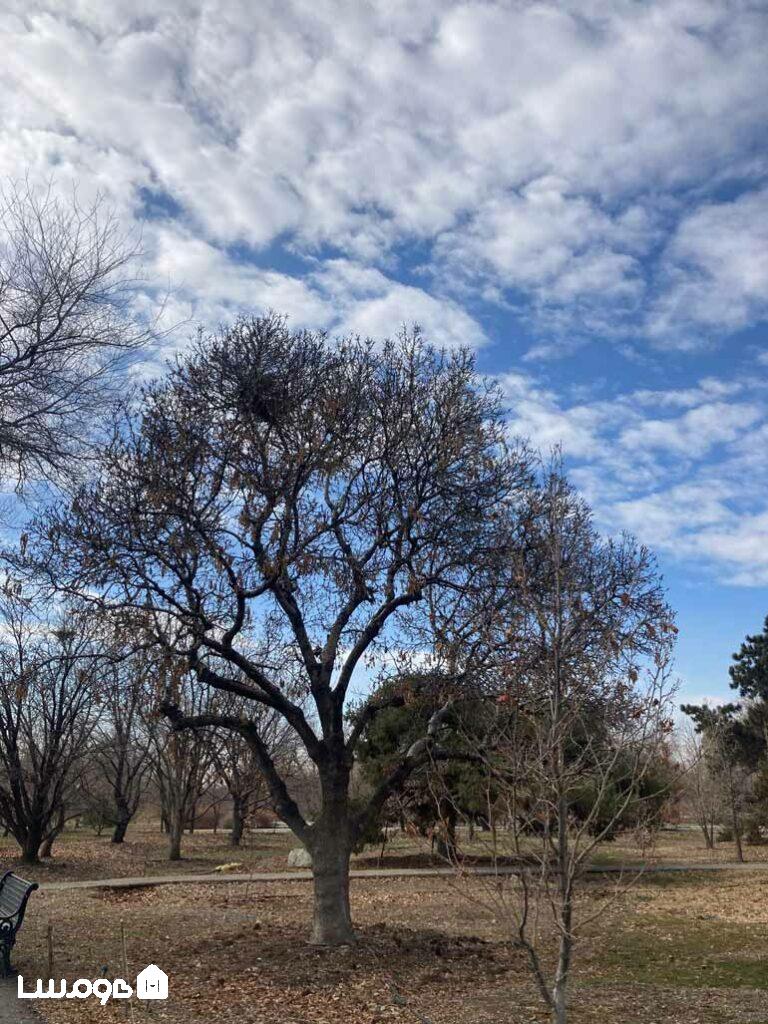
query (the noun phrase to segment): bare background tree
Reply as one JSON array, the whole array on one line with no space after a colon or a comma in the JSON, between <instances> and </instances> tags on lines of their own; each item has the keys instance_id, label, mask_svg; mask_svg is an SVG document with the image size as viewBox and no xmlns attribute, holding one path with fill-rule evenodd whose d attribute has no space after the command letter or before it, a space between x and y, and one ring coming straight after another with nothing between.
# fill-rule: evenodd
<instances>
[{"instance_id":1,"label":"bare background tree","mask_svg":"<svg viewBox=\"0 0 768 1024\"><path fill-rule=\"evenodd\" d=\"M114 373L125 355L147 341L151 333L130 315L130 297L135 284L130 271L138 252L101 199L82 207L73 193L70 203L58 198L51 189L38 192L29 185L8 185L0 197L0 477L11 475L20 484L30 476L55 477L70 474L85 452L95 416L103 416L124 379Z\"/></svg>"},{"instance_id":2,"label":"bare background tree","mask_svg":"<svg viewBox=\"0 0 768 1024\"><path fill-rule=\"evenodd\" d=\"M73 610L49 620L33 614L24 601L4 599L0 602L3 630L0 645L0 818L19 844L24 862L35 865L42 855L50 855L53 840L63 827L69 813L79 810L79 773L90 753L90 744L97 717L96 691L101 658L98 643L89 632L84 615Z\"/></svg>"},{"instance_id":3,"label":"bare background tree","mask_svg":"<svg viewBox=\"0 0 768 1024\"><path fill-rule=\"evenodd\" d=\"M112 843L123 843L129 823L136 813L148 782L152 763L150 752L152 744L151 731L147 726L144 713L151 692L149 688L150 660L142 651L126 657L117 649L109 661L105 660L101 682L102 702L98 726L95 734L92 760L96 775L94 795L101 797L105 787L109 794L111 806L107 820L113 827Z\"/></svg>"},{"instance_id":4,"label":"bare background tree","mask_svg":"<svg viewBox=\"0 0 768 1024\"><path fill-rule=\"evenodd\" d=\"M267 782L251 747L240 733L230 730L219 731L213 746L213 761L218 779L223 782L232 803L231 845L235 847L240 845L247 825L256 811L271 806L271 797ZM216 713L228 717L249 717L257 728L261 743L289 788L298 773L298 752L295 734L283 717L270 708L250 708L247 701L230 694L218 694L215 699Z\"/></svg>"},{"instance_id":5,"label":"bare background tree","mask_svg":"<svg viewBox=\"0 0 768 1024\"><path fill-rule=\"evenodd\" d=\"M218 738L213 730L179 732L171 728L170 724L151 710L144 720L150 733L152 767L160 798L163 821L168 832L169 848L168 858L172 861L180 860L183 834L184 830L194 818L198 802L215 784L214 755ZM166 670L169 674L168 692L172 693L175 704L191 717L204 715L209 711L210 691L192 675L179 672L176 666L170 667L166 664Z\"/></svg>"},{"instance_id":6,"label":"bare background tree","mask_svg":"<svg viewBox=\"0 0 768 1024\"><path fill-rule=\"evenodd\" d=\"M699 740L701 763L696 767L703 784L712 784L719 796L721 833L721 837L728 837L734 844L737 861L745 861L743 841L745 828L745 815L753 788L753 772L744 759L744 743L751 731L745 727L749 717L749 709L730 704L718 707L683 705L681 709L692 717Z\"/></svg>"},{"instance_id":7,"label":"bare background tree","mask_svg":"<svg viewBox=\"0 0 768 1024\"><path fill-rule=\"evenodd\" d=\"M726 808L723 780L716 770L716 762L712 760L710 740L689 724L683 730L680 738L681 757L685 772L685 785L684 796L691 814L701 831L707 849L714 850L717 839L717 831L724 819Z\"/></svg>"}]
</instances>

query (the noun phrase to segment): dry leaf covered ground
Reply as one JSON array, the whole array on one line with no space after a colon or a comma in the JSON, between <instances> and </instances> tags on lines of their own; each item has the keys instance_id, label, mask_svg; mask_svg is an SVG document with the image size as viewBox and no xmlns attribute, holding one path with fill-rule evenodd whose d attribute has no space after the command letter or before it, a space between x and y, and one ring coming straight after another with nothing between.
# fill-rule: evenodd
<instances>
[{"instance_id":1,"label":"dry leaf covered ground","mask_svg":"<svg viewBox=\"0 0 768 1024\"><path fill-rule=\"evenodd\" d=\"M168 1002L134 1004L134 1019L170 1022L237 1021L243 1024L380 1024L429 1020L436 1024L528 1024L546 1021L519 955L504 942L500 924L467 892L440 878L359 880L353 883L354 912L361 939L358 947L335 952L319 951L305 945L310 906L310 886L301 882L243 883L37 893L20 941L16 965L29 978L45 972L47 923L53 922L56 978L124 975L119 924L124 921L130 977L150 961L159 964L171 977L171 993ZM589 928L579 947L573 994L573 1024L622 1021L633 1024L768 1024L768 874L694 874L646 877ZM102 1008L95 1000L39 1003L48 1022L111 1022L131 1020L127 1002ZM608 881L597 878L588 885L582 910L587 913L611 893Z\"/></svg>"}]
</instances>

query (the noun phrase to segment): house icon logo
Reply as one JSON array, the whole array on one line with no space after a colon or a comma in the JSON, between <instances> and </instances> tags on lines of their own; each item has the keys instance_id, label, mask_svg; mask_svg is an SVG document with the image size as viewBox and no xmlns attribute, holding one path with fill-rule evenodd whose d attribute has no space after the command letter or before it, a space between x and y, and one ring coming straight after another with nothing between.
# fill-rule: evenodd
<instances>
[{"instance_id":1,"label":"house icon logo","mask_svg":"<svg viewBox=\"0 0 768 1024\"><path fill-rule=\"evenodd\" d=\"M168 977L165 972L155 965L151 964L138 974L136 981L136 994L139 1000L163 1000L168 998Z\"/></svg>"}]
</instances>

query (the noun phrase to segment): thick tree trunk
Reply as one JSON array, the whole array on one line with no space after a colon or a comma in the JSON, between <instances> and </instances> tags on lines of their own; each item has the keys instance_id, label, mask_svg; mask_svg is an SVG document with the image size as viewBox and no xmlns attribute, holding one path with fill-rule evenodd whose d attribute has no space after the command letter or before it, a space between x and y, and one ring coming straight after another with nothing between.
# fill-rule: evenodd
<instances>
[{"instance_id":1,"label":"thick tree trunk","mask_svg":"<svg viewBox=\"0 0 768 1024\"><path fill-rule=\"evenodd\" d=\"M116 824L113 833L111 841L114 844L122 844L126 835L130 818L120 818Z\"/></svg>"},{"instance_id":2,"label":"thick tree trunk","mask_svg":"<svg viewBox=\"0 0 768 1024\"><path fill-rule=\"evenodd\" d=\"M169 861L179 861L181 858L181 847L183 832L183 816L179 813L172 815L168 823L169 849Z\"/></svg>"},{"instance_id":3,"label":"thick tree trunk","mask_svg":"<svg viewBox=\"0 0 768 1024\"><path fill-rule=\"evenodd\" d=\"M45 838L42 843L39 850L39 855L41 859L52 858L53 846L57 833L52 833Z\"/></svg>"},{"instance_id":4,"label":"thick tree trunk","mask_svg":"<svg viewBox=\"0 0 768 1024\"><path fill-rule=\"evenodd\" d=\"M322 946L336 946L355 943L355 936L352 925L349 898L349 866L351 850L345 835L346 828L335 833L321 833L315 837L312 846L314 889L314 908L311 944Z\"/></svg>"},{"instance_id":5,"label":"thick tree trunk","mask_svg":"<svg viewBox=\"0 0 768 1024\"><path fill-rule=\"evenodd\" d=\"M337 761L321 771L322 810L312 829L309 846L313 861L314 907L311 944L322 946L336 946L355 943L356 939L352 925L349 898L349 866L353 843L349 804L350 767Z\"/></svg>"},{"instance_id":6,"label":"thick tree trunk","mask_svg":"<svg viewBox=\"0 0 768 1024\"><path fill-rule=\"evenodd\" d=\"M120 844L124 841L129 823L131 819L131 814L127 805L118 801L117 808L117 818L111 841L114 844Z\"/></svg>"},{"instance_id":7,"label":"thick tree trunk","mask_svg":"<svg viewBox=\"0 0 768 1024\"><path fill-rule=\"evenodd\" d=\"M734 836L735 840L736 854L738 862L743 863L745 860L741 836L739 832L735 830Z\"/></svg>"},{"instance_id":8,"label":"thick tree trunk","mask_svg":"<svg viewBox=\"0 0 768 1024\"><path fill-rule=\"evenodd\" d=\"M42 841L42 830L38 828L30 828L21 844L22 850L22 860L25 864L32 865L37 865L40 861L40 849Z\"/></svg>"},{"instance_id":9,"label":"thick tree trunk","mask_svg":"<svg viewBox=\"0 0 768 1024\"><path fill-rule=\"evenodd\" d=\"M245 817L245 802L242 798L233 797L233 811L232 826L230 836L230 844L234 847L239 847L242 839L244 829Z\"/></svg>"},{"instance_id":10,"label":"thick tree trunk","mask_svg":"<svg viewBox=\"0 0 768 1024\"><path fill-rule=\"evenodd\" d=\"M65 823L65 810L63 804L58 807L55 821L47 833L42 840L39 851L40 858L51 858L53 851L53 845L57 837L63 830Z\"/></svg>"}]
</instances>

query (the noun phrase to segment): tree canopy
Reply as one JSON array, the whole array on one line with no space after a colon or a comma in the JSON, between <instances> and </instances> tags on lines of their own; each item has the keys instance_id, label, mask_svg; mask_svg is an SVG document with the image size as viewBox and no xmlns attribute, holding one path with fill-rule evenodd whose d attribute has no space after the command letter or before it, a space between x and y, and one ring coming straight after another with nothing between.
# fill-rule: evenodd
<instances>
[{"instance_id":1,"label":"tree canopy","mask_svg":"<svg viewBox=\"0 0 768 1024\"><path fill-rule=\"evenodd\" d=\"M100 454L96 479L79 488L70 505L61 504L38 519L28 558L57 588L76 593L115 614L141 615L144 641L162 649L180 674L191 669L203 683L281 713L318 771L323 793L323 810L313 823L306 822L248 716L186 715L168 699L165 709L176 728L228 727L246 737L267 780L277 811L313 854L319 895L315 934L319 941L346 941L351 934L345 885L349 852L361 831L427 752L404 752L363 809L353 813L348 802L349 778L361 730L381 706L370 700L356 727L345 733L345 703L357 673L392 656L402 662L429 652L439 665L451 659L458 686L468 681L438 632L484 601L483 584L499 545L499 527L529 477L528 453L507 441L499 392L476 373L470 353L434 351L415 333L380 345L354 338L333 343L317 332L291 331L280 316L242 320L232 328L202 339L159 382L147 388L138 411L127 410L110 445Z\"/></svg>"}]
</instances>

